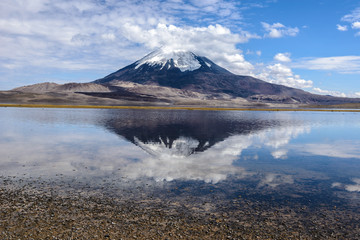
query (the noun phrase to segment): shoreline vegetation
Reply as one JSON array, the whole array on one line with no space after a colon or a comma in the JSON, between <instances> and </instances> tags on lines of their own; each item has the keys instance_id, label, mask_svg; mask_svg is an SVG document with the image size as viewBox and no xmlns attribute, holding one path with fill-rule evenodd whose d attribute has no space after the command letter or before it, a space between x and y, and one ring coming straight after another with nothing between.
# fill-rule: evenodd
<instances>
[{"instance_id":1,"label":"shoreline vegetation","mask_svg":"<svg viewBox=\"0 0 360 240\"><path fill-rule=\"evenodd\" d=\"M302 112L306 111L317 112L360 112L359 106L352 106L355 108L351 108L352 104L346 106L338 105L328 105L330 106L322 105L302 106L298 108L286 108L285 106L282 108L270 108L263 107L259 108L255 107L213 107L205 106L207 107L195 106L128 106L124 105L120 106L96 105L69 105L61 104L63 105L43 104L0 104L0 107L6 107L29 108L66 108L89 109L130 109L153 110L186 110L225 111L297 111Z\"/></svg>"}]
</instances>

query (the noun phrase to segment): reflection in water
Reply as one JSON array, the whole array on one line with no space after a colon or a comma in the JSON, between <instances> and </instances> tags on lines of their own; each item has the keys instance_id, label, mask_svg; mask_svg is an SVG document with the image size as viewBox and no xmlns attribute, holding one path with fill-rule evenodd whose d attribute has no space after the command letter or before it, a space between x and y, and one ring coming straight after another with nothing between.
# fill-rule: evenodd
<instances>
[{"instance_id":1,"label":"reflection in water","mask_svg":"<svg viewBox=\"0 0 360 240\"><path fill-rule=\"evenodd\" d=\"M360 192L360 178L355 178L353 179L352 180L352 184L344 184L337 182L336 182L332 184L332 188L345 189L346 191L353 192Z\"/></svg>"},{"instance_id":2,"label":"reflection in water","mask_svg":"<svg viewBox=\"0 0 360 240\"><path fill-rule=\"evenodd\" d=\"M124 170L130 178L151 177L159 181L164 180L170 181L175 179L194 180L216 183L225 179L230 175L235 175L239 178L252 175L243 168L234 166L233 162L239 159L243 150L257 144L273 147L275 153L282 153L277 158L286 156L286 150L276 150L286 145L293 138L304 132L309 131L309 127L299 126L287 126L287 121L279 119L262 119L255 116L242 114L238 115L227 115L222 112L195 112L184 117L184 112L178 111L171 112L171 117L159 116L152 118L143 119L140 111L127 115L119 115L106 121L105 127L138 146L150 155L145 158L127 165ZM271 184L268 178L267 186L278 186L282 176L276 175ZM292 183L288 179L283 183Z\"/></svg>"},{"instance_id":3,"label":"reflection in water","mask_svg":"<svg viewBox=\"0 0 360 240\"><path fill-rule=\"evenodd\" d=\"M337 141L330 143L319 143L303 144L301 150L305 153L312 154L310 155L325 156L335 158L355 158L360 159L360 141L356 140L347 141L341 140L343 141Z\"/></svg>"},{"instance_id":4,"label":"reflection in water","mask_svg":"<svg viewBox=\"0 0 360 240\"><path fill-rule=\"evenodd\" d=\"M357 178L353 179L353 183L355 184L345 185L345 189L348 191L352 192L357 191L355 192L360 192L360 179Z\"/></svg>"},{"instance_id":5,"label":"reflection in water","mask_svg":"<svg viewBox=\"0 0 360 240\"><path fill-rule=\"evenodd\" d=\"M130 236L147 239L180 238L226 239L259 239L311 239L315 238L334 239L359 239L360 160L358 131L360 127L357 114L316 113L234 112L98 110L49 109L0 109L0 203L5 221L1 225L5 238L20 238L19 232L35 229L39 235L56 229L55 237L62 229L70 235L62 238L84 238L84 232L98 228L97 233L105 234L104 229L109 230L104 237L119 239ZM8 219L12 227L2 227ZM151 237L148 233L158 233Z\"/></svg>"},{"instance_id":6,"label":"reflection in water","mask_svg":"<svg viewBox=\"0 0 360 240\"><path fill-rule=\"evenodd\" d=\"M1 170L3 174L14 174L47 175L64 174L70 176L120 176L132 179L152 178L158 181L167 180L199 180L211 183L218 183L227 179L257 178L257 186L275 188L282 184L292 184L304 178L320 179L337 178L333 182L342 182L342 188L357 191L356 185L343 181L345 174L347 179L358 179L359 165L353 161L360 158L358 135L353 136L348 132L358 127L357 115L345 116L333 113L332 117L326 114L311 115L304 113L231 112L205 111L156 111L122 110L66 110L50 109L45 110L33 109L1 109L2 113L1 138L0 137ZM343 161L329 161L320 157L332 157ZM331 129L340 127L341 131L329 135ZM325 139L319 138L325 132ZM313 128L316 134L312 135Z\"/></svg>"},{"instance_id":7,"label":"reflection in water","mask_svg":"<svg viewBox=\"0 0 360 240\"><path fill-rule=\"evenodd\" d=\"M133 111L126 114L119 114L110 118L104 123L106 128L122 136L129 141L141 147L145 150L152 154L155 150L162 151L162 148L166 148L176 156L188 156L194 153L203 152L218 143L234 135L246 135L267 128L278 126L283 123L278 120L274 120L264 119L248 116L244 114L235 115L230 113L218 112L204 112L198 111L189 113L184 111L163 112L159 111L146 114L140 111ZM149 149L146 145L153 145Z\"/></svg>"}]
</instances>

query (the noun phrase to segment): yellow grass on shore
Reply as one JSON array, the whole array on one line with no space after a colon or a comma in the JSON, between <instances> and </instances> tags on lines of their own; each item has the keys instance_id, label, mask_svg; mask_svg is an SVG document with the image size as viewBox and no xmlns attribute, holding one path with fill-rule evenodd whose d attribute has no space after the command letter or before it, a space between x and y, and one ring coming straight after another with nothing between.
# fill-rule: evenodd
<instances>
[{"instance_id":1,"label":"yellow grass on shore","mask_svg":"<svg viewBox=\"0 0 360 240\"><path fill-rule=\"evenodd\" d=\"M156 109L157 110L205 110L210 111L208 110L217 111L300 111L323 112L360 112L360 109L318 109L296 108L239 108L233 107L235 108L225 107L200 107L180 106L176 107L158 106L111 106L89 105L61 105L39 104L0 104L0 107L7 107L30 108L67 108L90 109L135 109L152 110Z\"/></svg>"}]
</instances>

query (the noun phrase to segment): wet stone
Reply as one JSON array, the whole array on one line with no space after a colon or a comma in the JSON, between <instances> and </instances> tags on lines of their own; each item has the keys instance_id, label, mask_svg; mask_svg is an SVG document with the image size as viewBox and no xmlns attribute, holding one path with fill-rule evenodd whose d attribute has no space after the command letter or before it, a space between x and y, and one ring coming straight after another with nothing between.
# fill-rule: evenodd
<instances>
[{"instance_id":1,"label":"wet stone","mask_svg":"<svg viewBox=\"0 0 360 240\"><path fill-rule=\"evenodd\" d=\"M95 188L78 189L74 186L67 191L45 181L41 186L36 182L27 181L27 185L20 187L18 180L12 180L0 187L0 239L99 239L99 235L106 239L300 239L360 239L360 217L359 208L348 209L339 205L334 209L332 204L310 205L304 206L301 202L291 201L288 205L271 203L260 199L254 200L250 197L243 196L241 201L236 197L237 201L219 196L215 201L210 197L205 199L201 198L190 203L185 201L194 189L190 188L187 194L181 195L167 196L167 189L148 188L147 192L141 189L142 193L134 191L133 195L125 194L115 194L111 191ZM211 208L203 207L204 199ZM78 191L82 194L73 196L73 193ZM50 188L53 194L47 194Z\"/></svg>"}]
</instances>

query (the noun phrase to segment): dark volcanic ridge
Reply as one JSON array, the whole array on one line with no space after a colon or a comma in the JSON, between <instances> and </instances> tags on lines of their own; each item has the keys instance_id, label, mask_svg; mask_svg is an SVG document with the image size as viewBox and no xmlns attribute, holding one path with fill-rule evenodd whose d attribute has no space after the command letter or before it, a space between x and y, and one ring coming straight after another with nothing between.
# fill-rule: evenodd
<instances>
[{"instance_id":1,"label":"dark volcanic ridge","mask_svg":"<svg viewBox=\"0 0 360 240\"><path fill-rule=\"evenodd\" d=\"M280 85L274 84L249 76L243 76L234 74L216 64L207 58L198 56L193 53L186 51L168 51L165 49L160 49L121 69L102 78L89 83L72 83L60 85L53 83L45 83L22 87L13 90L24 92L72 92L79 93L99 98L115 99L131 101L156 102L160 102L168 104L179 104L177 102L197 104L202 104L206 101L211 100L216 100L232 102L235 105L241 103L274 103L297 104L310 104L329 105L349 103L360 103L360 98L348 98L328 96L312 94L302 90Z\"/></svg>"}]
</instances>

